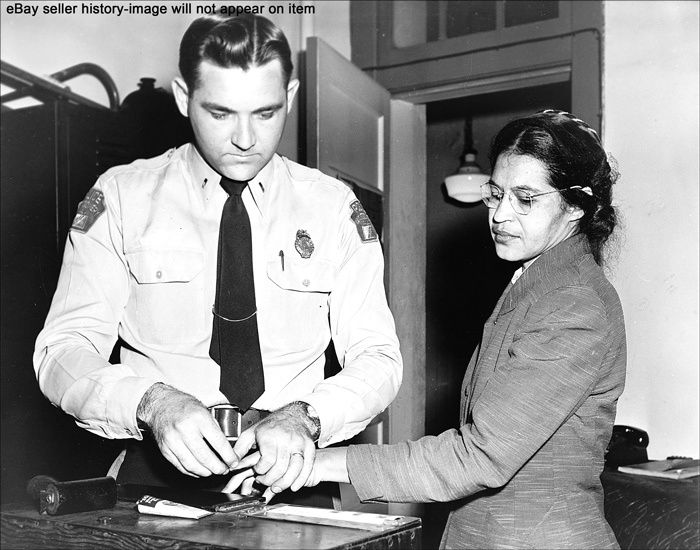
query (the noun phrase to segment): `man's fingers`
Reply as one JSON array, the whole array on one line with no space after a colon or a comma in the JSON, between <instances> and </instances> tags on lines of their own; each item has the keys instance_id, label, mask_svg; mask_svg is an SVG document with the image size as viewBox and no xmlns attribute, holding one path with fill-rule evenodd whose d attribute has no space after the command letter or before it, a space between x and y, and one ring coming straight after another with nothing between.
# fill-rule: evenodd
<instances>
[{"instance_id":1,"label":"man's fingers","mask_svg":"<svg viewBox=\"0 0 700 550\"><path fill-rule=\"evenodd\" d=\"M194 475L185 469L182 465L177 457L167 448L161 446L161 452L165 459L169 462L182 473L189 476L194 477L199 477Z\"/></svg>"},{"instance_id":2,"label":"man's fingers","mask_svg":"<svg viewBox=\"0 0 700 550\"><path fill-rule=\"evenodd\" d=\"M297 491L304 486L313 469L315 458L315 448L313 443L308 443L305 450L302 469L297 477L290 486L291 490L296 492Z\"/></svg>"},{"instance_id":3,"label":"man's fingers","mask_svg":"<svg viewBox=\"0 0 700 550\"><path fill-rule=\"evenodd\" d=\"M305 461L304 456L302 452L295 452L290 455L287 470L282 477L272 482L270 488L274 493L278 493L290 487L294 481L298 478L303 468ZM313 463L313 458L311 462Z\"/></svg>"},{"instance_id":4,"label":"man's fingers","mask_svg":"<svg viewBox=\"0 0 700 550\"><path fill-rule=\"evenodd\" d=\"M233 447L232 451L235 453L236 457L245 457L249 453L256 441L255 430L255 425L241 433ZM235 464L231 468L238 468Z\"/></svg>"},{"instance_id":5,"label":"man's fingers","mask_svg":"<svg viewBox=\"0 0 700 550\"><path fill-rule=\"evenodd\" d=\"M285 446L273 448L269 445L261 445L260 454L261 452L261 459L255 467L255 471L259 474L258 481L268 486L272 486L275 482L283 477L291 465L291 454L288 448ZM295 456L303 453L301 451L297 451ZM294 473L298 474L298 470Z\"/></svg>"},{"instance_id":6,"label":"man's fingers","mask_svg":"<svg viewBox=\"0 0 700 550\"><path fill-rule=\"evenodd\" d=\"M273 454L272 457L269 453L265 454L261 449L259 459L254 467L255 472L259 475L265 475L275 466L276 462L276 458Z\"/></svg>"},{"instance_id":7,"label":"man's fingers","mask_svg":"<svg viewBox=\"0 0 700 550\"><path fill-rule=\"evenodd\" d=\"M182 439L178 439L170 444L170 450L177 458L184 469L188 472L198 477L208 477L214 472L201 463L193 453L188 445ZM211 451L207 446L206 451L211 454ZM202 440L202 444L206 447L206 446Z\"/></svg>"},{"instance_id":8,"label":"man's fingers","mask_svg":"<svg viewBox=\"0 0 700 550\"><path fill-rule=\"evenodd\" d=\"M216 423L212 419L212 422L203 424L201 428L202 435L212 448L218 455L225 465L227 471L237 466L238 462L238 456L234 451L230 443ZM224 471L221 473L227 473Z\"/></svg>"},{"instance_id":9,"label":"man's fingers","mask_svg":"<svg viewBox=\"0 0 700 550\"><path fill-rule=\"evenodd\" d=\"M260 452L254 452L243 458L239 461L235 468L236 470L240 469L249 468L253 467L259 461L260 457Z\"/></svg>"},{"instance_id":10,"label":"man's fingers","mask_svg":"<svg viewBox=\"0 0 700 550\"><path fill-rule=\"evenodd\" d=\"M254 472L250 467L239 472L232 476L225 486L220 492L226 493L230 493L234 492L243 484L245 480L251 478L254 482ZM250 483L251 487L252 487L252 482Z\"/></svg>"},{"instance_id":11,"label":"man's fingers","mask_svg":"<svg viewBox=\"0 0 700 550\"><path fill-rule=\"evenodd\" d=\"M198 463L194 457L180 440L161 446L161 451L164 457L182 473L194 477L205 477L211 475L210 471L200 466L196 466Z\"/></svg>"},{"instance_id":12,"label":"man's fingers","mask_svg":"<svg viewBox=\"0 0 700 550\"><path fill-rule=\"evenodd\" d=\"M192 455L199 464L208 470L213 474L222 475L228 473L229 467L227 463L223 462L219 456L214 452L203 438L194 436L184 439L183 443L185 444ZM227 441L228 448L231 448Z\"/></svg>"}]
</instances>

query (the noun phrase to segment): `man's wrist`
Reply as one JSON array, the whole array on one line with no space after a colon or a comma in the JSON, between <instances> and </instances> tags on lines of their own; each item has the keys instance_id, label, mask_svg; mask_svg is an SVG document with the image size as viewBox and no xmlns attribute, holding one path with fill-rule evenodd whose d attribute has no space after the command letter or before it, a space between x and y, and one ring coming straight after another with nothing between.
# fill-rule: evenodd
<instances>
[{"instance_id":1,"label":"man's wrist","mask_svg":"<svg viewBox=\"0 0 700 550\"><path fill-rule=\"evenodd\" d=\"M303 401L296 401L289 404L290 407L301 412L305 423L307 425L313 441L315 443L319 440L321 432L321 425L319 416L313 407L309 404Z\"/></svg>"},{"instance_id":2,"label":"man's wrist","mask_svg":"<svg viewBox=\"0 0 700 550\"><path fill-rule=\"evenodd\" d=\"M142 397L138 405L136 413L137 423L139 429L148 429L150 418L152 414L153 403L158 397L162 389L167 386L161 382L157 382L148 388Z\"/></svg>"}]
</instances>

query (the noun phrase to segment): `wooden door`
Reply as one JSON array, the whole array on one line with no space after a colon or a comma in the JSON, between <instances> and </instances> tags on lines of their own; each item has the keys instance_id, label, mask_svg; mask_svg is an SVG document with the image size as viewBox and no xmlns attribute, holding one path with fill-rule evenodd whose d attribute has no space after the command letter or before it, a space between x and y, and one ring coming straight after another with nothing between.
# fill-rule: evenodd
<instances>
[{"instance_id":1,"label":"wooden door","mask_svg":"<svg viewBox=\"0 0 700 550\"><path fill-rule=\"evenodd\" d=\"M319 38L310 36L307 40L306 64L307 108L307 163L329 175L353 182L357 185L383 195L386 190L386 182L389 172L389 158L388 154L390 113L390 93Z\"/></svg>"},{"instance_id":2,"label":"wooden door","mask_svg":"<svg viewBox=\"0 0 700 550\"><path fill-rule=\"evenodd\" d=\"M379 227L386 263L385 280L390 308L394 315L404 363L403 383L399 394L386 413L381 415L352 442L391 443L406 439L416 439L424 434L425 350L425 107L391 99L388 91L317 37L311 37L307 39L306 62L306 164L351 184L376 226L377 218L372 212L378 205L381 212ZM343 488L343 509L386 511L386 505L360 506L354 491ZM389 512L417 515L419 509L413 505L389 505Z\"/></svg>"}]
</instances>

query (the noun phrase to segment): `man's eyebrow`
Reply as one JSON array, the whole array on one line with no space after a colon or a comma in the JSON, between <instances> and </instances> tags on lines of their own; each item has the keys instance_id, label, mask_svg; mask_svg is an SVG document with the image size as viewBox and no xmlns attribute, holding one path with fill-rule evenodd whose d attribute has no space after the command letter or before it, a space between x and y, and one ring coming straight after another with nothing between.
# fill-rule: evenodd
<instances>
[{"instance_id":1,"label":"man's eyebrow","mask_svg":"<svg viewBox=\"0 0 700 550\"><path fill-rule=\"evenodd\" d=\"M277 103L262 107L253 111L256 114L269 111L276 111L282 108L285 105L281 102Z\"/></svg>"},{"instance_id":2,"label":"man's eyebrow","mask_svg":"<svg viewBox=\"0 0 700 550\"><path fill-rule=\"evenodd\" d=\"M202 107L208 110L213 111L217 111L229 113L234 113L235 111L224 106L213 102L208 102L204 101L206 102L202 102Z\"/></svg>"},{"instance_id":3,"label":"man's eyebrow","mask_svg":"<svg viewBox=\"0 0 700 550\"><path fill-rule=\"evenodd\" d=\"M203 102L202 105L206 110L222 112L231 114L236 112L236 111L225 106L212 102ZM255 114L258 114L263 112L272 111L276 111L282 108L285 105L281 102L261 107L252 112Z\"/></svg>"}]
</instances>

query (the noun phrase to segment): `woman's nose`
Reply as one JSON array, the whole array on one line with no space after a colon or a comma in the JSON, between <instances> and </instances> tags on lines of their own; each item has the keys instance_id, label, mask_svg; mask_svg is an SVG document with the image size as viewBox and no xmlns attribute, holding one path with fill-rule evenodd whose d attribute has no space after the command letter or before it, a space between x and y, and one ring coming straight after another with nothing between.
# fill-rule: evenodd
<instances>
[{"instance_id":1,"label":"woman's nose","mask_svg":"<svg viewBox=\"0 0 700 550\"><path fill-rule=\"evenodd\" d=\"M511 197L509 193L505 193L500 201L494 211L493 218L493 222L500 223L506 221L512 217L514 213L511 201Z\"/></svg>"}]
</instances>

